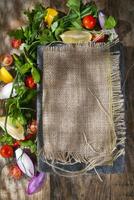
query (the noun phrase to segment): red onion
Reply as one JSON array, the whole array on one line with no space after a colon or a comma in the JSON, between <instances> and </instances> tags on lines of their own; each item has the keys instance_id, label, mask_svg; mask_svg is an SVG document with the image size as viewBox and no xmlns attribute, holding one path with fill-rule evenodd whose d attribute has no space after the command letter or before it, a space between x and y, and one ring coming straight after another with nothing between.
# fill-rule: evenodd
<instances>
[{"instance_id":1,"label":"red onion","mask_svg":"<svg viewBox=\"0 0 134 200\"><path fill-rule=\"evenodd\" d=\"M46 178L46 173L42 172L41 171L38 175L33 177L30 181L28 185L27 191L26 191L28 195L30 195L39 191L45 182Z\"/></svg>"},{"instance_id":2,"label":"red onion","mask_svg":"<svg viewBox=\"0 0 134 200\"><path fill-rule=\"evenodd\" d=\"M103 12L100 11L98 16L99 22L100 25L102 29L104 29L104 25L105 23L106 17L103 13Z\"/></svg>"}]
</instances>

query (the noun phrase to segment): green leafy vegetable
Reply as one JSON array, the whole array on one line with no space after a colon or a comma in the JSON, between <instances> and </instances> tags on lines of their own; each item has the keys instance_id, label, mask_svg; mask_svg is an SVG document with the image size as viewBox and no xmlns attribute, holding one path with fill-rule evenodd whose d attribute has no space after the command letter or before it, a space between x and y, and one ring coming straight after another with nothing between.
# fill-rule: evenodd
<instances>
[{"instance_id":1,"label":"green leafy vegetable","mask_svg":"<svg viewBox=\"0 0 134 200\"><path fill-rule=\"evenodd\" d=\"M20 73L24 75L26 73L30 70L32 66L28 63L24 63L26 64L22 65L19 71L20 71Z\"/></svg>"},{"instance_id":2,"label":"green leafy vegetable","mask_svg":"<svg viewBox=\"0 0 134 200\"><path fill-rule=\"evenodd\" d=\"M6 134L2 134L1 136L0 134L0 144L3 145L4 144L13 145L13 139L10 135Z\"/></svg>"},{"instance_id":3,"label":"green leafy vegetable","mask_svg":"<svg viewBox=\"0 0 134 200\"><path fill-rule=\"evenodd\" d=\"M113 29L116 25L117 23L115 19L113 18L115 17L109 16L106 20L104 26L106 29Z\"/></svg>"},{"instance_id":4,"label":"green leafy vegetable","mask_svg":"<svg viewBox=\"0 0 134 200\"><path fill-rule=\"evenodd\" d=\"M31 152L31 153L35 153L37 149L36 147L36 143L31 140L29 140L21 142L21 147L24 148L29 148Z\"/></svg>"},{"instance_id":5,"label":"green leafy vegetable","mask_svg":"<svg viewBox=\"0 0 134 200\"><path fill-rule=\"evenodd\" d=\"M80 7L82 2L82 0L68 0L67 4L65 5L67 5L69 9L71 9L77 13L80 11Z\"/></svg>"},{"instance_id":6,"label":"green leafy vegetable","mask_svg":"<svg viewBox=\"0 0 134 200\"><path fill-rule=\"evenodd\" d=\"M13 38L25 40L25 37L23 28L17 30L13 31L15 30L8 32L10 33L8 33L10 37L15 37Z\"/></svg>"}]
</instances>

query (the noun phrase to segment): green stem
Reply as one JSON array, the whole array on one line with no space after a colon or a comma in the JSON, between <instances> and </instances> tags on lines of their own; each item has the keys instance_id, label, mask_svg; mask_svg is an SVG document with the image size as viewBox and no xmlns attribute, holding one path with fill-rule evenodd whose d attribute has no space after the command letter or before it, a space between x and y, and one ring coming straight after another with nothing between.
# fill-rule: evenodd
<instances>
[{"instance_id":1,"label":"green stem","mask_svg":"<svg viewBox=\"0 0 134 200\"><path fill-rule=\"evenodd\" d=\"M4 126L6 134L8 134L7 129L7 121L9 113L9 107L8 110L6 108L6 115L5 122ZM14 80L13 85L9 99L10 98L11 98L13 93L14 87L15 84L18 76L18 74L17 74Z\"/></svg>"},{"instance_id":2,"label":"green stem","mask_svg":"<svg viewBox=\"0 0 134 200\"><path fill-rule=\"evenodd\" d=\"M20 110L30 110L34 112L35 112L37 111L31 108L29 108L21 107Z\"/></svg>"}]
</instances>

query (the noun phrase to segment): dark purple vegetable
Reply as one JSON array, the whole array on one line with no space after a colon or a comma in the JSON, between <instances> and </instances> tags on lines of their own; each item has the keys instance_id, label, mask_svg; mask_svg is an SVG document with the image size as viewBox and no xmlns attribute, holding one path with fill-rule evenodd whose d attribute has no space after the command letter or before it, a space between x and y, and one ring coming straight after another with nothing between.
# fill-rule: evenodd
<instances>
[{"instance_id":1,"label":"dark purple vegetable","mask_svg":"<svg viewBox=\"0 0 134 200\"><path fill-rule=\"evenodd\" d=\"M30 181L28 185L27 191L26 191L28 195L30 195L39 191L45 182L46 178L46 173L40 172L38 175L33 177Z\"/></svg>"}]
</instances>

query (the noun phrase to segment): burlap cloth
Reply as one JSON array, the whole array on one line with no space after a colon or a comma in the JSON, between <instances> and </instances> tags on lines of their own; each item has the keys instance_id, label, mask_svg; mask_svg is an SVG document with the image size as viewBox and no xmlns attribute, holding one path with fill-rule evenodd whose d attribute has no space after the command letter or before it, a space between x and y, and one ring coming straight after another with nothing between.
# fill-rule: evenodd
<instances>
[{"instance_id":1,"label":"burlap cloth","mask_svg":"<svg viewBox=\"0 0 134 200\"><path fill-rule=\"evenodd\" d=\"M43 75L43 103L42 107L43 111L43 126L44 148L44 153L45 159L63 163L82 162L89 164L89 168L99 165L102 165L108 162L112 163L112 162L119 152L114 153L117 148L117 137L116 130L118 126L117 132L121 132L118 125L122 120L124 116L120 114L123 104L123 99L121 93L119 65L119 51L115 54L111 53L110 50L102 45L93 45L89 44L87 45L70 45L50 47L49 46L44 48L43 58L44 62Z\"/></svg>"}]
</instances>

